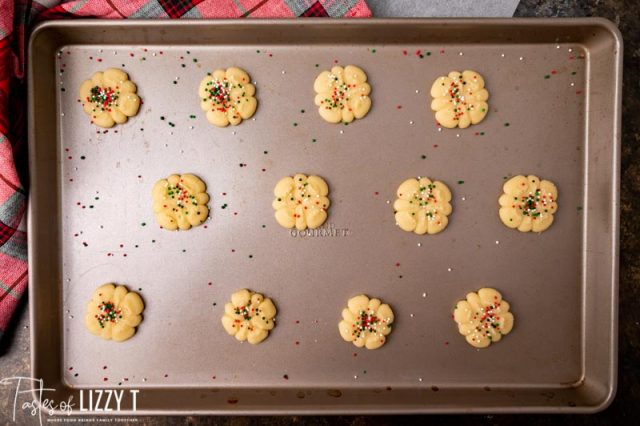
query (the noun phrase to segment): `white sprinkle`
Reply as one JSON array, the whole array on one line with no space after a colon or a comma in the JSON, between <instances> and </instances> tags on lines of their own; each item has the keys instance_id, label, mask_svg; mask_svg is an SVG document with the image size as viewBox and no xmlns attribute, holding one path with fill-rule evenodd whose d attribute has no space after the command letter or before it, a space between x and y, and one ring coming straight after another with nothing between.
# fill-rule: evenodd
<instances>
[{"instance_id":1,"label":"white sprinkle","mask_svg":"<svg viewBox=\"0 0 640 426\"><path fill-rule=\"evenodd\" d=\"M64 117L65 115L63 111L60 115L62 116L60 117Z\"/></svg>"},{"instance_id":2,"label":"white sprinkle","mask_svg":"<svg viewBox=\"0 0 640 426\"><path fill-rule=\"evenodd\" d=\"M459 52L459 56L463 56L463 52Z\"/></svg>"},{"instance_id":3,"label":"white sprinkle","mask_svg":"<svg viewBox=\"0 0 640 426\"><path fill-rule=\"evenodd\" d=\"M501 57L504 58L505 56L504 52L503 54L502 52Z\"/></svg>"},{"instance_id":4,"label":"white sprinkle","mask_svg":"<svg viewBox=\"0 0 640 426\"><path fill-rule=\"evenodd\" d=\"M421 382L424 380L420 377L419 379L418 377L418 381Z\"/></svg>"},{"instance_id":5,"label":"white sprinkle","mask_svg":"<svg viewBox=\"0 0 640 426\"><path fill-rule=\"evenodd\" d=\"M408 122L410 123L408 124L413 125L414 123L414 121L412 120Z\"/></svg>"},{"instance_id":6,"label":"white sprinkle","mask_svg":"<svg viewBox=\"0 0 640 426\"><path fill-rule=\"evenodd\" d=\"M236 131L232 131L232 135L236 135Z\"/></svg>"},{"instance_id":7,"label":"white sprinkle","mask_svg":"<svg viewBox=\"0 0 640 426\"><path fill-rule=\"evenodd\" d=\"M252 121L256 121L256 118L252 118Z\"/></svg>"},{"instance_id":8,"label":"white sprinkle","mask_svg":"<svg viewBox=\"0 0 640 426\"><path fill-rule=\"evenodd\" d=\"M560 49L561 46L560 45L556 45L556 49Z\"/></svg>"},{"instance_id":9,"label":"white sprinkle","mask_svg":"<svg viewBox=\"0 0 640 426\"><path fill-rule=\"evenodd\" d=\"M574 85L573 81L571 84L570 82L570 86L573 87Z\"/></svg>"},{"instance_id":10,"label":"white sprinkle","mask_svg":"<svg viewBox=\"0 0 640 426\"><path fill-rule=\"evenodd\" d=\"M255 85L258 83L255 81L253 81L253 84Z\"/></svg>"},{"instance_id":11,"label":"white sprinkle","mask_svg":"<svg viewBox=\"0 0 640 426\"><path fill-rule=\"evenodd\" d=\"M461 199L462 201L466 201L466 197L462 196L464 197L461 197Z\"/></svg>"},{"instance_id":12,"label":"white sprinkle","mask_svg":"<svg viewBox=\"0 0 640 426\"><path fill-rule=\"evenodd\" d=\"M573 50L574 49L570 48L568 50L569 53L573 52Z\"/></svg>"},{"instance_id":13,"label":"white sprinkle","mask_svg":"<svg viewBox=\"0 0 640 426\"><path fill-rule=\"evenodd\" d=\"M74 319L74 316L73 315L69 315L68 319L69 318L70 319Z\"/></svg>"},{"instance_id":14,"label":"white sprinkle","mask_svg":"<svg viewBox=\"0 0 640 426\"><path fill-rule=\"evenodd\" d=\"M145 382L147 381L147 378L144 378L142 379L144 383Z\"/></svg>"},{"instance_id":15,"label":"white sprinkle","mask_svg":"<svg viewBox=\"0 0 640 426\"><path fill-rule=\"evenodd\" d=\"M113 51L113 55L117 55L117 51Z\"/></svg>"},{"instance_id":16,"label":"white sprinkle","mask_svg":"<svg viewBox=\"0 0 640 426\"><path fill-rule=\"evenodd\" d=\"M390 204L390 201L388 200L386 200L386 204Z\"/></svg>"},{"instance_id":17,"label":"white sprinkle","mask_svg":"<svg viewBox=\"0 0 640 426\"><path fill-rule=\"evenodd\" d=\"M459 138L460 136L460 134L456 134L456 137Z\"/></svg>"},{"instance_id":18,"label":"white sprinkle","mask_svg":"<svg viewBox=\"0 0 640 426\"><path fill-rule=\"evenodd\" d=\"M425 292L422 293L422 298L426 298L427 297L427 293Z\"/></svg>"},{"instance_id":19,"label":"white sprinkle","mask_svg":"<svg viewBox=\"0 0 640 426\"><path fill-rule=\"evenodd\" d=\"M413 318L414 316L413 312L411 315L410 313L410 317Z\"/></svg>"},{"instance_id":20,"label":"white sprinkle","mask_svg":"<svg viewBox=\"0 0 640 426\"><path fill-rule=\"evenodd\" d=\"M285 70L281 70L283 71L281 72L283 75L287 73L286 72Z\"/></svg>"},{"instance_id":21,"label":"white sprinkle","mask_svg":"<svg viewBox=\"0 0 640 426\"><path fill-rule=\"evenodd\" d=\"M154 53L153 51L152 56L154 56L155 58L156 54L155 51Z\"/></svg>"},{"instance_id":22,"label":"white sprinkle","mask_svg":"<svg viewBox=\"0 0 640 426\"><path fill-rule=\"evenodd\" d=\"M188 128L193 129L194 129L194 126L193 125Z\"/></svg>"},{"instance_id":23,"label":"white sprinkle","mask_svg":"<svg viewBox=\"0 0 640 426\"><path fill-rule=\"evenodd\" d=\"M497 244L497 245L501 243L497 240L496 241L495 243Z\"/></svg>"},{"instance_id":24,"label":"white sprinkle","mask_svg":"<svg viewBox=\"0 0 640 426\"><path fill-rule=\"evenodd\" d=\"M356 375L353 376L354 379L358 379L358 376Z\"/></svg>"},{"instance_id":25,"label":"white sprinkle","mask_svg":"<svg viewBox=\"0 0 640 426\"><path fill-rule=\"evenodd\" d=\"M519 59L521 61L525 60L523 59L525 58L521 56Z\"/></svg>"},{"instance_id":26,"label":"white sprinkle","mask_svg":"<svg viewBox=\"0 0 640 426\"><path fill-rule=\"evenodd\" d=\"M416 88L415 93L419 93L421 92L417 89Z\"/></svg>"},{"instance_id":27,"label":"white sprinkle","mask_svg":"<svg viewBox=\"0 0 640 426\"><path fill-rule=\"evenodd\" d=\"M344 131L342 130L340 130L340 134L344 134Z\"/></svg>"},{"instance_id":28,"label":"white sprinkle","mask_svg":"<svg viewBox=\"0 0 640 426\"><path fill-rule=\"evenodd\" d=\"M421 243L417 243L417 246L420 247L421 247Z\"/></svg>"},{"instance_id":29,"label":"white sprinkle","mask_svg":"<svg viewBox=\"0 0 640 426\"><path fill-rule=\"evenodd\" d=\"M99 51L99 53L103 53L103 49L99 49L98 53Z\"/></svg>"},{"instance_id":30,"label":"white sprinkle","mask_svg":"<svg viewBox=\"0 0 640 426\"><path fill-rule=\"evenodd\" d=\"M70 310L66 310L65 313L69 314L70 312Z\"/></svg>"},{"instance_id":31,"label":"white sprinkle","mask_svg":"<svg viewBox=\"0 0 640 426\"><path fill-rule=\"evenodd\" d=\"M448 268L447 271L450 272L452 271L452 268Z\"/></svg>"},{"instance_id":32,"label":"white sprinkle","mask_svg":"<svg viewBox=\"0 0 640 426\"><path fill-rule=\"evenodd\" d=\"M442 132L442 128L440 127L438 127L438 132Z\"/></svg>"}]
</instances>

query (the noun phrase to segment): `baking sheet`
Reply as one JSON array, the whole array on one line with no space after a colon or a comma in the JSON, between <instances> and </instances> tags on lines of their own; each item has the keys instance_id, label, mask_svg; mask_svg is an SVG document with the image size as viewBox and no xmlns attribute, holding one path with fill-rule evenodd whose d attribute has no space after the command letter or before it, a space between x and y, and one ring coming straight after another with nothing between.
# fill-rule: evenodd
<instances>
[{"instance_id":1,"label":"baking sheet","mask_svg":"<svg viewBox=\"0 0 640 426\"><path fill-rule=\"evenodd\" d=\"M32 39L32 179L30 229L34 374L60 382L61 392L116 387L141 389L137 412L372 412L596 410L607 404L615 386L618 100L620 40L610 25L600 20L391 21L347 23L265 21L261 22L129 23L84 22L45 24ZM319 174L329 182L332 204L325 236L299 236L279 227L271 214L272 189L280 177L298 172ZM506 176L528 172L557 182L560 206L552 229L540 235L524 235L504 227L497 218L497 199ZM483 123L464 130L438 129L429 110L431 82L452 69L475 69L483 74L491 94L490 112ZM233 65L245 68L256 82L259 107L254 119L232 128L218 129L207 123L197 103L196 86L207 71ZM445 233L421 237L399 231L394 224L392 205L396 187L406 178L421 175L443 180L452 188L454 212ZM137 84L144 103L139 114L125 125L105 131L91 126L77 102L77 87L94 72L111 66L122 67ZM323 123L313 103L312 80L335 62L362 66L372 85L373 108L366 118L346 126ZM149 206L152 183L174 172L198 174L209 186L211 217L204 227L173 234L158 228ZM83 329L84 310L94 288L105 282L118 282L140 291L147 305L136 337L122 344L98 340ZM450 317L454 302L482 286L496 286L510 303L517 320L513 332L500 343L479 352L466 344ZM397 324L387 344L379 351L362 351L340 340L336 326L347 299L359 292L382 298L393 306ZM265 293L278 305L278 325L267 341L256 347L234 341L218 323L231 292L244 286Z\"/></svg>"}]
</instances>

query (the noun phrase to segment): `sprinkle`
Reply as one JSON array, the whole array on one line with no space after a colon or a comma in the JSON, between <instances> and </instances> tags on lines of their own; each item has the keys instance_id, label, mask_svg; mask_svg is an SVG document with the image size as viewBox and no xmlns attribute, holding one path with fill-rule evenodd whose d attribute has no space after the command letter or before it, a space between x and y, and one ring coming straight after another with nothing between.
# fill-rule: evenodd
<instances>
[{"instance_id":1,"label":"sprinkle","mask_svg":"<svg viewBox=\"0 0 640 426\"><path fill-rule=\"evenodd\" d=\"M463 180L458 180L457 184L458 183L459 184L463 184L466 182Z\"/></svg>"},{"instance_id":2,"label":"sprinkle","mask_svg":"<svg viewBox=\"0 0 640 426\"><path fill-rule=\"evenodd\" d=\"M510 125L509 121L508 123L507 121L505 124L504 122L504 127L509 127Z\"/></svg>"}]
</instances>

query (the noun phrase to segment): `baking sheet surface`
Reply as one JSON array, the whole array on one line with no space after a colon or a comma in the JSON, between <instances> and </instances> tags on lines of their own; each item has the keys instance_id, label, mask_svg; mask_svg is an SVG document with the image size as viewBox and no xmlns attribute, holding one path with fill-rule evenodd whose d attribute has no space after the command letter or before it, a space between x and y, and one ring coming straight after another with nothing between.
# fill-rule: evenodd
<instances>
[{"instance_id":1,"label":"baking sheet surface","mask_svg":"<svg viewBox=\"0 0 640 426\"><path fill-rule=\"evenodd\" d=\"M59 91L57 97L62 226L63 379L75 387L127 386L134 387L351 387L558 386L575 383L581 376L581 276L585 143L585 50L574 43L532 45L428 45L250 46L68 45L58 53ZM301 236L277 226L271 207L273 185L282 177L299 172L319 174L329 182L331 203L325 236ZM506 177L524 173L555 181L559 189L559 209L552 228L543 234L522 234L504 227L497 216L497 200ZM313 103L313 82L317 74L335 63L360 65L367 73L372 87L373 108L367 117L348 126L323 123ZM220 129L208 124L199 106L196 87L207 71L235 65L246 69L257 83L258 113L240 126ZM448 228L437 236L418 236L400 231L394 224L392 205L396 188L405 178L425 176L446 182L453 192L453 211ZM138 115L125 124L103 132L90 124L77 99L78 86L94 72L111 66L125 69L136 84L144 103ZM439 129L430 110L430 86L437 76L468 68L483 74L490 94L490 112L482 123L466 129ZM152 214L150 192L155 180L186 171L200 176L209 186L211 217L205 225L186 232L167 232L158 227ZM139 291L147 305L136 337L122 344L99 340L84 329L84 310L94 288L105 282L117 282ZM450 314L456 301L483 286L497 287L511 304L516 320L513 332L487 350L474 350L458 333ZM384 299L397 313L394 331L381 351L360 350L341 340L336 326L348 298L361 292ZM273 298L278 308L277 327L262 345L240 344L224 332L219 319L232 291L247 287Z\"/></svg>"}]
</instances>

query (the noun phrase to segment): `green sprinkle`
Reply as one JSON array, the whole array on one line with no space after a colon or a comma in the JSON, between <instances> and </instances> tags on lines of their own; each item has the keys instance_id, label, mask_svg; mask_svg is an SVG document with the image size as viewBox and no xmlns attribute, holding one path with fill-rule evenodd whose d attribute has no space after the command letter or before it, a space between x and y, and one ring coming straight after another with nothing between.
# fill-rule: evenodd
<instances>
[{"instance_id":1,"label":"green sprinkle","mask_svg":"<svg viewBox=\"0 0 640 426\"><path fill-rule=\"evenodd\" d=\"M582 211L583 209L583 207L581 206L577 206L577 211Z\"/></svg>"},{"instance_id":2,"label":"green sprinkle","mask_svg":"<svg viewBox=\"0 0 640 426\"><path fill-rule=\"evenodd\" d=\"M428 157L425 155L421 155L422 160L423 159L426 159Z\"/></svg>"},{"instance_id":3,"label":"green sprinkle","mask_svg":"<svg viewBox=\"0 0 640 426\"><path fill-rule=\"evenodd\" d=\"M299 111L304 114L306 112L304 111L306 110L302 109Z\"/></svg>"},{"instance_id":4,"label":"green sprinkle","mask_svg":"<svg viewBox=\"0 0 640 426\"><path fill-rule=\"evenodd\" d=\"M198 62L197 58L193 58L193 62L196 63Z\"/></svg>"},{"instance_id":5,"label":"green sprinkle","mask_svg":"<svg viewBox=\"0 0 640 426\"><path fill-rule=\"evenodd\" d=\"M294 127L298 126L298 124L299 123L295 122L293 124Z\"/></svg>"},{"instance_id":6,"label":"green sprinkle","mask_svg":"<svg viewBox=\"0 0 640 426\"><path fill-rule=\"evenodd\" d=\"M548 74L544 76L544 79L549 79L550 77L550 75Z\"/></svg>"},{"instance_id":7,"label":"green sprinkle","mask_svg":"<svg viewBox=\"0 0 640 426\"><path fill-rule=\"evenodd\" d=\"M80 158L82 160L84 160L86 158L83 154Z\"/></svg>"},{"instance_id":8,"label":"green sprinkle","mask_svg":"<svg viewBox=\"0 0 640 426\"><path fill-rule=\"evenodd\" d=\"M576 71L574 71L570 74L572 75L576 75L577 74Z\"/></svg>"},{"instance_id":9,"label":"green sprinkle","mask_svg":"<svg viewBox=\"0 0 640 426\"><path fill-rule=\"evenodd\" d=\"M313 143L317 142L317 139L313 138L312 140L312 144Z\"/></svg>"},{"instance_id":10,"label":"green sprinkle","mask_svg":"<svg viewBox=\"0 0 640 426\"><path fill-rule=\"evenodd\" d=\"M191 119L195 119L196 117L196 115L191 115L189 116Z\"/></svg>"},{"instance_id":11,"label":"green sprinkle","mask_svg":"<svg viewBox=\"0 0 640 426\"><path fill-rule=\"evenodd\" d=\"M429 51L427 52L426 53L427 56L431 56L431 52Z\"/></svg>"},{"instance_id":12,"label":"green sprinkle","mask_svg":"<svg viewBox=\"0 0 640 426\"><path fill-rule=\"evenodd\" d=\"M508 122L504 123L505 128L506 127L509 127L511 125L509 124L511 123Z\"/></svg>"},{"instance_id":13,"label":"green sprinkle","mask_svg":"<svg viewBox=\"0 0 640 426\"><path fill-rule=\"evenodd\" d=\"M256 50L256 54L257 52L258 54L262 52L260 50Z\"/></svg>"},{"instance_id":14,"label":"green sprinkle","mask_svg":"<svg viewBox=\"0 0 640 426\"><path fill-rule=\"evenodd\" d=\"M146 224L147 223L143 222L142 221L141 226L145 227L143 226L146 226Z\"/></svg>"},{"instance_id":15,"label":"green sprinkle","mask_svg":"<svg viewBox=\"0 0 640 426\"><path fill-rule=\"evenodd\" d=\"M318 66L319 68L319 64L315 64L316 69Z\"/></svg>"},{"instance_id":16,"label":"green sprinkle","mask_svg":"<svg viewBox=\"0 0 640 426\"><path fill-rule=\"evenodd\" d=\"M463 184L466 182L463 180L458 180L457 183L459 184Z\"/></svg>"}]
</instances>

